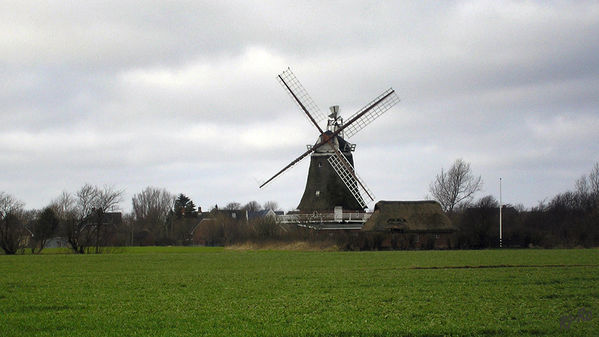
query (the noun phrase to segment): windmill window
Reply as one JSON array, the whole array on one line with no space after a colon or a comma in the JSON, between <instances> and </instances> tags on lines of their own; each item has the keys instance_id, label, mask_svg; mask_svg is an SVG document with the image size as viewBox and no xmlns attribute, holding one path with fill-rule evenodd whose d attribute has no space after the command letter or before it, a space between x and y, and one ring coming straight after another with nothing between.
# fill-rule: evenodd
<instances>
[{"instance_id":1,"label":"windmill window","mask_svg":"<svg viewBox=\"0 0 599 337\"><path fill-rule=\"evenodd\" d=\"M315 193L316 196L318 197L320 195L320 191L318 189Z\"/></svg>"}]
</instances>

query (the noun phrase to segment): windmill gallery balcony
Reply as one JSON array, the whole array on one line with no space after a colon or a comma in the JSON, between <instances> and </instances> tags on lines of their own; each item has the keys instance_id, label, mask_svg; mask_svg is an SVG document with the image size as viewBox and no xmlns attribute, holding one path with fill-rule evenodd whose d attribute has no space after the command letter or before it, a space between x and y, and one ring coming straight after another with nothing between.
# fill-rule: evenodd
<instances>
[{"instance_id":1,"label":"windmill gallery balcony","mask_svg":"<svg viewBox=\"0 0 599 337\"><path fill-rule=\"evenodd\" d=\"M295 214L277 215L277 221L283 224L296 225L299 227L303 227L318 230L340 230L344 229L349 230L360 230L364 224L370 217L372 213L347 213L336 212L332 213Z\"/></svg>"}]
</instances>

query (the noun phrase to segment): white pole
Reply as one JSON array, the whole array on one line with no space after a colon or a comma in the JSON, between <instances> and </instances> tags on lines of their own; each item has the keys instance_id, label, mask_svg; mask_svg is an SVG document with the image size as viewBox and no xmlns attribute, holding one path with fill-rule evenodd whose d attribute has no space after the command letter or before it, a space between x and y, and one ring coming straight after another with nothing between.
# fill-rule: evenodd
<instances>
[{"instance_id":1,"label":"white pole","mask_svg":"<svg viewBox=\"0 0 599 337\"><path fill-rule=\"evenodd\" d=\"M499 247L502 248L502 203L502 178L499 178L500 197L499 204Z\"/></svg>"}]
</instances>

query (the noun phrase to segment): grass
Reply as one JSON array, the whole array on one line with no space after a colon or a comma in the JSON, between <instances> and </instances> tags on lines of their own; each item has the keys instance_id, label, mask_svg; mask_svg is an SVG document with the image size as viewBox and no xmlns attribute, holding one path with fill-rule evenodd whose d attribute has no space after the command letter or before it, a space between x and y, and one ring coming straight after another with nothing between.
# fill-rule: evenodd
<instances>
[{"instance_id":1,"label":"grass","mask_svg":"<svg viewBox=\"0 0 599 337\"><path fill-rule=\"evenodd\" d=\"M0 256L0 336L322 336L590 336L599 335L599 250L503 250L457 251L333 252L227 250L220 248L168 247L133 247L111 254L91 255L55 254L50 249L43 255ZM560 328L560 317L575 314L584 307L594 315L590 321L572 322L569 329Z\"/></svg>"}]
</instances>

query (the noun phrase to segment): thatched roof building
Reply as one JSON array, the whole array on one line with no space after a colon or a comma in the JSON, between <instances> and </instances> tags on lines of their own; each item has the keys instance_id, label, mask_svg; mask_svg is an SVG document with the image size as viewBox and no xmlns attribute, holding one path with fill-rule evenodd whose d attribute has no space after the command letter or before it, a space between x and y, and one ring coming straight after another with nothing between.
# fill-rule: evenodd
<instances>
[{"instance_id":1,"label":"thatched roof building","mask_svg":"<svg viewBox=\"0 0 599 337\"><path fill-rule=\"evenodd\" d=\"M450 233L456 231L450 220L442 210L438 201L381 201L377 202L372 215L362 228L362 231L389 232L412 233Z\"/></svg>"}]
</instances>

